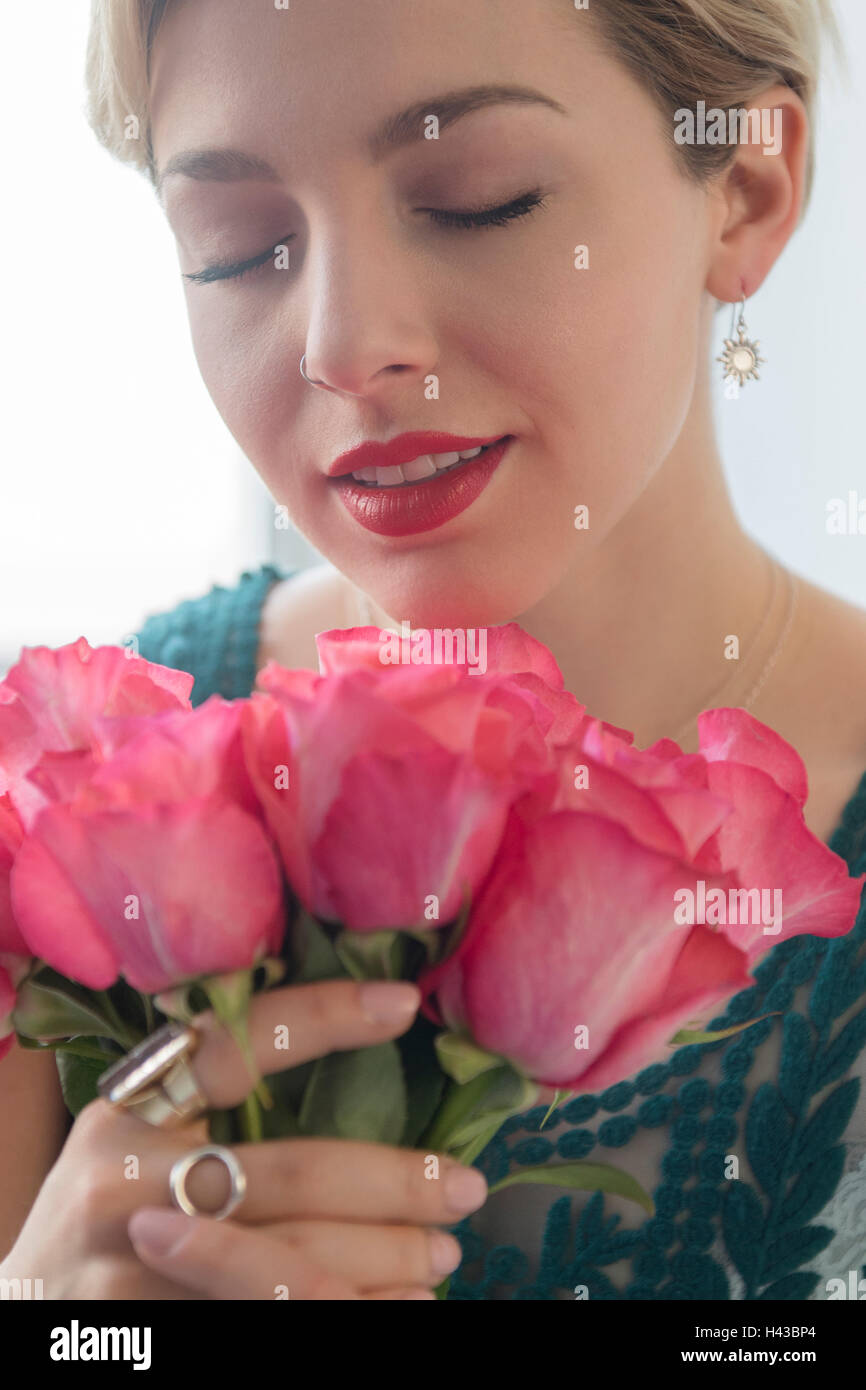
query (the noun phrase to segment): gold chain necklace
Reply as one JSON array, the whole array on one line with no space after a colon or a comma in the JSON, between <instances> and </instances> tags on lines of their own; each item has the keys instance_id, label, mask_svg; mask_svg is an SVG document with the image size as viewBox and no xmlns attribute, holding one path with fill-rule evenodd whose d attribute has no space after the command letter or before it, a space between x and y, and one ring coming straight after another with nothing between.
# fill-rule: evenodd
<instances>
[{"instance_id":1,"label":"gold chain necklace","mask_svg":"<svg viewBox=\"0 0 866 1390\"><path fill-rule=\"evenodd\" d=\"M773 610L781 578L786 581L788 596L785 621L780 636L746 697L736 707L749 710L766 683L786 644L792 628L795 614L799 588L796 576L772 560L774 579L773 588L762 623L751 645L751 651L757 651ZM712 696L702 702L698 709L679 729L674 737L674 742L681 743L686 734L690 732L700 713L705 710L719 707L726 693L736 682L740 673L736 670Z\"/></svg>"}]
</instances>

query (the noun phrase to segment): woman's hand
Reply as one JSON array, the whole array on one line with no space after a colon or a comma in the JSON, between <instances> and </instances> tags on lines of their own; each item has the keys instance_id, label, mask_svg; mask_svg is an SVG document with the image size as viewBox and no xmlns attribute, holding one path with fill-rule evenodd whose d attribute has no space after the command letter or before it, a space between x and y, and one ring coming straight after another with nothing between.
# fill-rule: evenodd
<instances>
[{"instance_id":1,"label":"woman's hand","mask_svg":"<svg viewBox=\"0 0 866 1390\"><path fill-rule=\"evenodd\" d=\"M232 1146L247 1175L246 1195L230 1221L185 1216L170 1205L169 1173L177 1157L208 1142L205 1120L172 1131L152 1127L125 1110L98 1099L81 1111L58 1161L46 1179L15 1246L0 1267L0 1277L41 1278L48 1299L301 1299L328 1300L433 1298L431 1291L459 1262L458 1242L438 1227L451 1225L483 1203L487 1188L480 1173L440 1154L436 1178L424 1152L369 1143L303 1138ZM404 1033L418 1008L418 990L407 984L333 981L274 990L252 999L248 1031L261 1074L277 1072L331 1053L380 1043ZM247 1068L233 1040L210 1013L195 1019L203 1038L191 1062L199 1084L214 1110L240 1105L250 1088ZM186 1185L196 1207L215 1210L224 1202L228 1183L224 1167L213 1159L197 1164ZM290 1052L274 1048L275 1028L289 1027Z\"/></svg>"}]
</instances>

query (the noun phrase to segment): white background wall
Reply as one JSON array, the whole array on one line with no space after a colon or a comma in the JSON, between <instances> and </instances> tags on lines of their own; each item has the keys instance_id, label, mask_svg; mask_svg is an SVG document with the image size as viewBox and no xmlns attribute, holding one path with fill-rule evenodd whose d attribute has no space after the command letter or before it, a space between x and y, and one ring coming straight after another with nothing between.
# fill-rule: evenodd
<instances>
[{"instance_id":1,"label":"white background wall","mask_svg":"<svg viewBox=\"0 0 866 1390\"><path fill-rule=\"evenodd\" d=\"M835 0L846 49L847 76L831 63L827 68L817 131L817 173L812 204L805 220L764 285L747 306L747 322L768 361L759 383L748 383L736 402L719 398L720 437L733 496L744 524L786 563L809 578L866 607L866 535L832 536L826 530L827 502L856 490L866 500L866 431L862 414L866 391L866 255L866 157L862 144L863 108L866 97L866 0ZM721 310L718 321L725 337L730 331L730 312Z\"/></svg>"},{"instance_id":2,"label":"white background wall","mask_svg":"<svg viewBox=\"0 0 866 1390\"><path fill-rule=\"evenodd\" d=\"M200 382L191 347L173 241L146 178L115 163L98 147L84 120L82 68L89 7L81 0L49 0L41 4L7 6L0 21L6 59L0 92L5 150L4 281L2 295L6 364L0 446L0 669L27 643L58 645L84 633L93 643L117 641L145 616L270 558L275 541L269 497L228 434ZM866 607L866 536L829 536L825 522L828 500L856 488L866 498L866 451L863 441L866 177L861 135L866 87L866 1L837 0L848 52L849 77L830 71L818 133L818 175L812 211L767 283L748 305L747 318L769 361L760 383L749 384L736 402L719 398L719 426L735 502L747 528L796 570ZM718 326L727 335L731 318L725 313Z\"/></svg>"}]
</instances>

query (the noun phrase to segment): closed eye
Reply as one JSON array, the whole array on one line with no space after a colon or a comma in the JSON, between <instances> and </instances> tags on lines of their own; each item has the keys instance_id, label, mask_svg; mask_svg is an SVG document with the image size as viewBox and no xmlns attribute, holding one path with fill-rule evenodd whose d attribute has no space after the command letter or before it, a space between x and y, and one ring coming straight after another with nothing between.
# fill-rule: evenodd
<instances>
[{"instance_id":1,"label":"closed eye","mask_svg":"<svg viewBox=\"0 0 866 1390\"><path fill-rule=\"evenodd\" d=\"M426 213L435 224L457 229L468 229L506 225L512 221L526 216L545 205L545 199L537 189L521 195L507 203L479 209L459 210L432 208L420 208L416 210ZM237 280L265 266L278 252L281 246L288 245L295 237L289 234L280 242L255 256L243 261L216 263L197 272L185 273L183 278L195 284L207 284L229 280Z\"/></svg>"},{"instance_id":2,"label":"closed eye","mask_svg":"<svg viewBox=\"0 0 866 1390\"><path fill-rule=\"evenodd\" d=\"M282 247L286 247L295 238L293 234L284 237L277 243L257 255L246 260L235 262L227 261L214 264L196 272L185 273L183 278L195 284L207 284L224 280L237 279L265 266L271 259L275 260Z\"/></svg>"},{"instance_id":3,"label":"closed eye","mask_svg":"<svg viewBox=\"0 0 866 1390\"><path fill-rule=\"evenodd\" d=\"M431 208L422 208L418 210L428 214L433 221L446 226L466 229L491 226L503 226L513 220L526 216L544 205L545 199L537 189L521 195L505 204L474 210L455 210Z\"/></svg>"}]
</instances>

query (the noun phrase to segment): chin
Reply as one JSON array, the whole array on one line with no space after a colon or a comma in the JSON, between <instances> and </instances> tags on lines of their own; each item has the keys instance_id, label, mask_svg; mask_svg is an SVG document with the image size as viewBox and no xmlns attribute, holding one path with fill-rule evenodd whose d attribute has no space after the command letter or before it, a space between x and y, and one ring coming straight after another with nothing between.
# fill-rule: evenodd
<instances>
[{"instance_id":1,"label":"chin","mask_svg":"<svg viewBox=\"0 0 866 1390\"><path fill-rule=\"evenodd\" d=\"M407 621L415 628L475 628L496 626L519 620L519 616L544 596L546 588L531 583L524 586L512 583L495 582L473 584L457 570L448 580L426 583L417 580L409 586L385 585L372 579L367 589L379 606L397 622Z\"/></svg>"}]
</instances>

